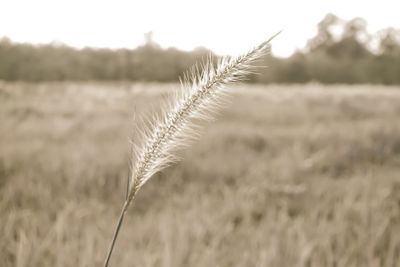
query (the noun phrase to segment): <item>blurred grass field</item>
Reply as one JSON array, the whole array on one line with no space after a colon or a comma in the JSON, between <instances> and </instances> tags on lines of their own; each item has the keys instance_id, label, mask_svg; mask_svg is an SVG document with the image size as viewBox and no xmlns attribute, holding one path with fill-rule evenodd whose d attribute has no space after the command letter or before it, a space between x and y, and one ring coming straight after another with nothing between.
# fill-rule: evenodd
<instances>
[{"instance_id":1,"label":"blurred grass field","mask_svg":"<svg viewBox=\"0 0 400 267\"><path fill-rule=\"evenodd\" d=\"M400 87L303 85L299 86L272 86L241 85L234 88L234 94L215 122L206 124L200 140L182 154L183 161L156 175L140 192L124 223L112 261L112 266L174 267L179 266L380 266L391 267L400 266ZM0 266L100 266L104 259L125 194L130 152L129 139L133 135L134 116L148 113L174 84L50 83L45 84L1 83L0 89Z\"/></svg>"}]
</instances>

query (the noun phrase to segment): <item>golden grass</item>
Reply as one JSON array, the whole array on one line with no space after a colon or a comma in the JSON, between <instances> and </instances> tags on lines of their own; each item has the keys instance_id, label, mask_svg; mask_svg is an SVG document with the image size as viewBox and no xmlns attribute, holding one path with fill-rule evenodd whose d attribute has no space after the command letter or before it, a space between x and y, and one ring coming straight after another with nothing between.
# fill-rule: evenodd
<instances>
[{"instance_id":1,"label":"golden grass","mask_svg":"<svg viewBox=\"0 0 400 267\"><path fill-rule=\"evenodd\" d=\"M160 112L152 114L152 118L145 118L145 122L135 126L139 140L133 141L131 173L128 179L126 196L104 264L104 267L109 266L110 259L126 213L140 188L152 177L179 160L177 153L182 149L189 146L191 142L199 138L199 121L209 121L214 119L214 115L229 91L227 87L233 83L245 80L247 75L255 69L255 62L270 52L271 47L270 42L280 33L278 33L248 52L237 57L221 57L214 66L215 60L211 57L204 63L193 66L186 74L181 82L181 90L175 89Z\"/></svg>"},{"instance_id":2,"label":"golden grass","mask_svg":"<svg viewBox=\"0 0 400 267\"><path fill-rule=\"evenodd\" d=\"M266 87L242 85L236 89L231 105L218 117L218 122L208 126L200 141L183 155L184 161L157 175L153 181L145 186L137 197L134 212L128 212L126 224L115 251L113 266L399 266L400 244L400 124L400 88L371 87L273 86ZM104 249L108 244L120 206L125 197L130 152L127 143L131 134L133 105L138 112L148 110L148 106L157 104L161 94L176 85L138 84L83 84L54 83L50 84L0 84L0 266L99 266L104 259Z\"/></svg>"}]
</instances>

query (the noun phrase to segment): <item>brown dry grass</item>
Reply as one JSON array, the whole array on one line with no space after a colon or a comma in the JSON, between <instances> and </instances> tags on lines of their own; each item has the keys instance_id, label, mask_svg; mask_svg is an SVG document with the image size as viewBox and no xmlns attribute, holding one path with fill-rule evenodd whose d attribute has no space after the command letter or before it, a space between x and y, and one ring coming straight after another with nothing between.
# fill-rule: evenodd
<instances>
[{"instance_id":1,"label":"brown dry grass","mask_svg":"<svg viewBox=\"0 0 400 267\"><path fill-rule=\"evenodd\" d=\"M207 126L201 140L183 155L184 161L157 175L153 181L145 186L128 215L113 258L112 266L400 266L400 88L368 87L275 86L263 87L243 85L237 88L230 106L223 111L217 122ZM0 266L97 266L101 264L121 205L124 200L129 157L128 139L131 134L134 109L141 113L158 103L159 96L172 85L142 84L53 84L0 84Z\"/></svg>"}]
</instances>

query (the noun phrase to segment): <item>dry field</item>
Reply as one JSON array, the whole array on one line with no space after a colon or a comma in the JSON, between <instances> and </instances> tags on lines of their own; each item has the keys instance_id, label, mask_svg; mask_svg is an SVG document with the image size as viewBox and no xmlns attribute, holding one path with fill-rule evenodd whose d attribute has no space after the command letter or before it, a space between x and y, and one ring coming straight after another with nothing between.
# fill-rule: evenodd
<instances>
[{"instance_id":1,"label":"dry field","mask_svg":"<svg viewBox=\"0 0 400 267\"><path fill-rule=\"evenodd\" d=\"M339 266L400 266L400 88L357 86L268 86L240 85L215 122L207 124L199 142L182 154L182 162L157 175L141 190L125 221L111 262L111 266L166 267L242 266L246 267ZM65 83L33 84L3 84L0 89L0 266L30 266L101 266L125 195L129 156L128 140L132 133L135 112L139 116L156 107L159 100L175 84L81 84Z\"/></svg>"}]
</instances>

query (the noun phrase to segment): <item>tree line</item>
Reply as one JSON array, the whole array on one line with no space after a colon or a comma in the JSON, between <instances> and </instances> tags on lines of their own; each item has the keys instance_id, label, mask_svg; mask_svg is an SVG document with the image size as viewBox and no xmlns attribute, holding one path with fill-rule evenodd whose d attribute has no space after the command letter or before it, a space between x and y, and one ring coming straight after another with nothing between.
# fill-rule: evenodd
<instances>
[{"instance_id":1,"label":"tree line","mask_svg":"<svg viewBox=\"0 0 400 267\"><path fill-rule=\"evenodd\" d=\"M318 25L318 32L315 37L311 38L303 51L297 51L291 56L287 58L280 58L270 55L259 65L270 66L266 69L260 68L259 74L250 76L249 82L261 83L301 83L310 82L333 83L357 83L400 84L400 30L392 28L385 29L372 36L367 31L367 24L364 19L356 18L349 21L344 21L332 14L328 14ZM37 45L15 43L4 37L0 42L0 80L11 81L29 81L100 80L151 81L168 82L177 81L180 75L196 62L205 58L212 52L204 48L199 48L187 53L174 48L163 49L149 37L145 44L134 49L100 49L90 48L78 49L59 44Z\"/></svg>"}]
</instances>

